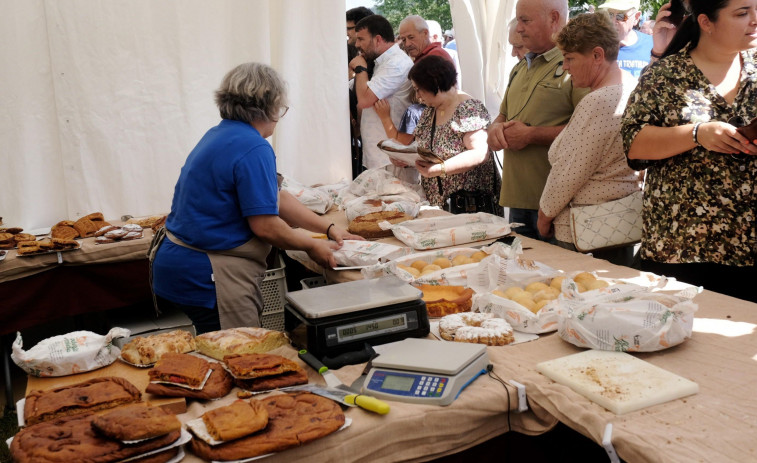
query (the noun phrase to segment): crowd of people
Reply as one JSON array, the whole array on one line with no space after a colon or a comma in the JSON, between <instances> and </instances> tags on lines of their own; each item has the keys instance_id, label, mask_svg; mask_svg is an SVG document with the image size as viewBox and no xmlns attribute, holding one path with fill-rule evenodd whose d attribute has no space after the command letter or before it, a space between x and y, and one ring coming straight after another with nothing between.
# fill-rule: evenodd
<instances>
[{"instance_id":1,"label":"crowd of people","mask_svg":"<svg viewBox=\"0 0 757 463\"><path fill-rule=\"evenodd\" d=\"M519 0L507 37L519 62L512 69L498 115L490 115L484 104L461 90L459 65L454 30L442 33L439 24L412 14L398 25L398 36L389 20L363 7L346 11L353 134L361 141L360 168L387 169L405 182L420 183L430 204L447 208L451 197L471 191L488 196L498 206L490 212L502 214L505 206L517 233L574 250L568 217L571 207L604 203L638 193L643 184L643 234L635 261L632 246L594 251L595 256L668 276L755 302L757 295L745 282L754 280L757 254L757 140L746 138L738 129L754 118L757 93L757 0L689 0L680 5L663 5L655 19L651 37L637 29L640 16L639 0L608 0L595 11L569 19L567 0ZM166 224L167 238L153 253L153 286L160 303L182 308L201 332L228 326L255 326L262 308L259 290L269 246L305 250L320 265L334 267L333 251L346 239L360 239L304 208L278 185L273 148L265 141L287 111L285 84L271 67L249 62L229 72L215 96L223 122L208 131L189 156L182 169ZM438 161L419 160L412 166L389 158L376 144L389 138L432 152ZM331 241L306 239L291 231L292 225L328 235ZM251 305L258 308L258 314L241 313ZM495 164L501 150L501 177Z\"/></svg>"}]
</instances>

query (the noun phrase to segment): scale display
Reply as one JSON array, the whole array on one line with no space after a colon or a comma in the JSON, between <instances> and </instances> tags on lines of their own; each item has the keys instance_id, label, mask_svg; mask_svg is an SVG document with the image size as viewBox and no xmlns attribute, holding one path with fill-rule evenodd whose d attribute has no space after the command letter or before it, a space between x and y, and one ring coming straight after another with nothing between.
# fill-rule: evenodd
<instances>
[{"instance_id":1,"label":"scale display","mask_svg":"<svg viewBox=\"0 0 757 463\"><path fill-rule=\"evenodd\" d=\"M408 327L408 320L406 312L398 315L340 326L336 327L337 339L339 343L356 340L383 334L406 330Z\"/></svg>"}]
</instances>

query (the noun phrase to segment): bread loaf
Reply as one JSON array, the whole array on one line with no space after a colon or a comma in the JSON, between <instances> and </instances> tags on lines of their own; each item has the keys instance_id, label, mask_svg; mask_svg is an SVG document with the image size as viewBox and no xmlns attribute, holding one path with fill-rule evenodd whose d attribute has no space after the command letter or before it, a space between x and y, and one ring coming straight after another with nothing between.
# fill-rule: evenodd
<instances>
[{"instance_id":1,"label":"bread loaf","mask_svg":"<svg viewBox=\"0 0 757 463\"><path fill-rule=\"evenodd\" d=\"M195 338L198 352L221 361L225 356L235 354L258 353L264 353L289 343L288 337L282 332L253 327L241 327L204 333Z\"/></svg>"}]
</instances>

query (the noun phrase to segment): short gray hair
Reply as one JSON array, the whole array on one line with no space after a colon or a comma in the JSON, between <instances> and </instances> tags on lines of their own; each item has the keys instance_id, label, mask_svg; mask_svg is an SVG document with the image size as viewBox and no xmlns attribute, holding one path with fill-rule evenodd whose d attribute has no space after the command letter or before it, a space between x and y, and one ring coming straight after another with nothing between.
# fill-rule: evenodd
<instances>
[{"instance_id":1,"label":"short gray hair","mask_svg":"<svg viewBox=\"0 0 757 463\"><path fill-rule=\"evenodd\" d=\"M400 28L404 24L408 23L412 23L416 31L420 32L424 30L429 31L429 27L427 22L419 15L409 15L400 22Z\"/></svg>"},{"instance_id":2,"label":"short gray hair","mask_svg":"<svg viewBox=\"0 0 757 463\"><path fill-rule=\"evenodd\" d=\"M279 110L286 105L286 84L275 69L264 64L251 62L238 65L226 74L219 88L215 93L215 100L222 118L250 123L261 120L266 121L277 120Z\"/></svg>"}]
</instances>

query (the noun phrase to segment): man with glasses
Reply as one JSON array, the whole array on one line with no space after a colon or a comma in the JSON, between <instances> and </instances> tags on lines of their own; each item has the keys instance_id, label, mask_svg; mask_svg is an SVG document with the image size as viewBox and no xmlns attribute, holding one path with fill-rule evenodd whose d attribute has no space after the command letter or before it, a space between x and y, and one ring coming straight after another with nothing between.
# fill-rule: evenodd
<instances>
[{"instance_id":1,"label":"man with glasses","mask_svg":"<svg viewBox=\"0 0 757 463\"><path fill-rule=\"evenodd\" d=\"M401 118L410 104L411 84L407 77L409 71L413 64L411 59L394 41L394 33L391 25L387 19L379 15L374 15L361 19L356 26L356 46L361 54L350 60L349 67L355 74L354 83L358 109L362 110L360 124L363 152L362 165L369 169L379 168L387 166L396 176L405 180L417 181L414 168L403 169L392 165L388 156L379 149L377 144L387 138L383 124L373 106L380 99L388 100L390 107L390 116L395 126L399 126ZM374 62L373 74L369 77L367 67L369 60Z\"/></svg>"},{"instance_id":2,"label":"man with glasses","mask_svg":"<svg viewBox=\"0 0 757 463\"><path fill-rule=\"evenodd\" d=\"M618 33L620 47L617 60L620 68L629 72L638 79L642 71L649 63L653 43L652 36L633 29L639 22L641 14L639 0L611 0L599 6L600 10L608 12L613 19Z\"/></svg>"}]
</instances>

